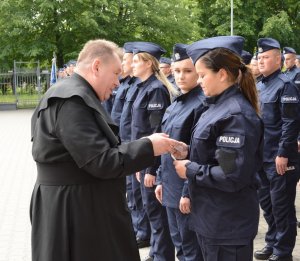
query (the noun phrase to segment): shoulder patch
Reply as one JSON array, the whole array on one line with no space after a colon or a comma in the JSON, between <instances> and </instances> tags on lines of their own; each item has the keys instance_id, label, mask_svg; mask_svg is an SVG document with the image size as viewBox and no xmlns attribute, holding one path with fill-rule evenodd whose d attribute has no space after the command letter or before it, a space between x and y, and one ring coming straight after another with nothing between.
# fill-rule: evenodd
<instances>
[{"instance_id":1,"label":"shoulder patch","mask_svg":"<svg viewBox=\"0 0 300 261\"><path fill-rule=\"evenodd\" d=\"M223 135L218 137L216 143L217 146L226 147L237 148L241 148L244 144L244 136L239 134L225 134Z\"/></svg>"},{"instance_id":2,"label":"shoulder patch","mask_svg":"<svg viewBox=\"0 0 300 261\"><path fill-rule=\"evenodd\" d=\"M148 106L148 110L159 110L163 108L163 104L159 103L149 103Z\"/></svg>"},{"instance_id":3,"label":"shoulder patch","mask_svg":"<svg viewBox=\"0 0 300 261\"><path fill-rule=\"evenodd\" d=\"M281 97L281 103L298 103L299 101L297 96L293 96L285 95Z\"/></svg>"}]
</instances>

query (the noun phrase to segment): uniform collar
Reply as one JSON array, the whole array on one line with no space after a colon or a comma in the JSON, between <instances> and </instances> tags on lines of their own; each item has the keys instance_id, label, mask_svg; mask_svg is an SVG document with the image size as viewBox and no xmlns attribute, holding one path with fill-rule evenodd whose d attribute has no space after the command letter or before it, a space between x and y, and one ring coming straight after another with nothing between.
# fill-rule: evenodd
<instances>
[{"instance_id":1,"label":"uniform collar","mask_svg":"<svg viewBox=\"0 0 300 261\"><path fill-rule=\"evenodd\" d=\"M137 84L137 87L140 88L151 83L152 81L156 80L156 78L155 74L152 74L149 78L144 81Z\"/></svg>"},{"instance_id":2,"label":"uniform collar","mask_svg":"<svg viewBox=\"0 0 300 261\"><path fill-rule=\"evenodd\" d=\"M273 79L278 76L281 72L281 70L279 69L277 70L271 74L265 77L263 76L261 80L263 84L264 83L265 83L271 80L272 79Z\"/></svg>"},{"instance_id":3,"label":"uniform collar","mask_svg":"<svg viewBox=\"0 0 300 261\"><path fill-rule=\"evenodd\" d=\"M197 86L193 88L193 89L188 92L184 94L182 94L175 98L174 101L181 101L187 99L188 97L197 95L197 94L202 92L202 90L200 86L198 84Z\"/></svg>"},{"instance_id":4,"label":"uniform collar","mask_svg":"<svg viewBox=\"0 0 300 261\"><path fill-rule=\"evenodd\" d=\"M286 70L286 73L292 72L293 71L297 68L295 64L294 66L289 69Z\"/></svg>"},{"instance_id":5,"label":"uniform collar","mask_svg":"<svg viewBox=\"0 0 300 261\"><path fill-rule=\"evenodd\" d=\"M215 96L206 97L204 101L205 105L216 104L221 102L225 100L229 97L239 92L239 88L237 84L235 84L228 88L220 94Z\"/></svg>"}]
</instances>

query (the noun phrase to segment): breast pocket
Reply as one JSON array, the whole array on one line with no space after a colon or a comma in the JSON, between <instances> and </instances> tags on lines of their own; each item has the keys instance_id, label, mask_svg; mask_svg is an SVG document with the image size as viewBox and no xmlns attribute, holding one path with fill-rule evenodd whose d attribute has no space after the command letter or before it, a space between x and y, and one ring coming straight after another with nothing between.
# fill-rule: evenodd
<instances>
[{"instance_id":1,"label":"breast pocket","mask_svg":"<svg viewBox=\"0 0 300 261\"><path fill-rule=\"evenodd\" d=\"M267 125L276 123L276 120L281 117L280 108L278 102L278 97L274 96L272 97L266 97L262 102L261 100L261 105L262 117L265 124L267 124Z\"/></svg>"},{"instance_id":2,"label":"breast pocket","mask_svg":"<svg viewBox=\"0 0 300 261\"><path fill-rule=\"evenodd\" d=\"M191 143L190 142L191 136L191 130L192 126L185 124L181 124L183 125L173 125L172 127L171 138L182 141L183 142L187 144Z\"/></svg>"},{"instance_id":3,"label":"breast pocket","mask_svg":"<svg viewBox=\"0 0 300 261\"><path fill-rule=\"evenodd\" d=\"M200 130L196 129L193 135L193 138L191 144L190 150L192 159L201 164L207 164L212 163L212 161L214 157L214 153L216 149L216 145L215 140L211 132L211 127L209 126L204 129Z\"/></svg>"}]
</instances>

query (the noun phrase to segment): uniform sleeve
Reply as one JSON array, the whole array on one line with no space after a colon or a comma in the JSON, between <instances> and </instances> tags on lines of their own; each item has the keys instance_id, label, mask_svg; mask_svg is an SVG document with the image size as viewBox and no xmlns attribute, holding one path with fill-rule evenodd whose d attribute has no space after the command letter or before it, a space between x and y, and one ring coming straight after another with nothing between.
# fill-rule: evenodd
<instances>
[{"instance_id":1,"label":"uniform sleeve","mask_svg":"<svg viewBox=\"0 0 300 261\"><path fill-rule=\"evenodd\" d=\"M153 164L154 157L153 152L152 142L147 138L124 144L112 146L97 123L93 110L85 105L82 99L78 98L73 98L66 101L62 106L56 118L55 132L60 141L79 167L91 174L99 178L108 179L129 175L146 167Z\"/></svg>"},{"instance_id":2,"label":"uniform sleeve","mask_svg":"<svg viewBox=\"0 0 300 261\"><path fill-rule=\"evenodd\" d=\"M262 165L263 141L262 135L263 131L261 122L253 120L253 122L245 121L242 115L236 115L228 118L220 124L218 134L216 141L215 164L210 164L202 165L195 162L191 162L187 164L187 176L190 182L196 183L196 186L212 188L227 192L234 192L239 190L254 183L256 170Z\"/></svg>"},{"instance_id":3,"label":"uniform sleeve","mask_svg":"<svg viewBox=\"0 0 300 261\"><path fill-rule=\"evenodd\" d=\"M153 133L161 132L161 125L163 116L167 108L170 104L170 97L168 92L166 88L162 86L162 88L153 88L149 94L147 109L149 116L150 124L152 132ZM161 163L161 161L160 156L159 156L155 158L155 162L154 163L151 167L147 168L145 173L150 174L156 176L156 172Z\"/></svg>"},{"instance_id":4,"label":"uniform sleeve","mask_svg":"<svg viewBox=\"0 0 300 261\"><path fill-rule=\"evenodd\" d=\"M292 84L285 84L285 87L281 95L280 100L280 106L282 118L282 131L278 150L277 155L282 157L289 158L291 157L290 153L293 152L294 154L296 144L299 131L300 124L299 119L299 111L300 113L299 104L299 93L296 87Z\"/></svg>"},{"instance_id":5,"label":"uniform sleeve","mask_svg":"<svg viewBox=\"0 0 300 261\"><path fill-rule=\"evenodd\" d=\"M184 185L182 191L182 195L180 196L185 197L189 198L189 192L188 185L188 181L187 179L184 183Z\"/></svg>"}]
</instances>

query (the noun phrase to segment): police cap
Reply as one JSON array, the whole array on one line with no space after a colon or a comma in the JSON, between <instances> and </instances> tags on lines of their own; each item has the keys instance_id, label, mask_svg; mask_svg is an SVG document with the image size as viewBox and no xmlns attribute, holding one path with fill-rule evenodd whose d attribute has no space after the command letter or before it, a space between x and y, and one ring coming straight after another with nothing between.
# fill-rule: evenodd
<instances>
[{"instance_id":1,"label":"police cap","mask_svg":"<svg viewBox=\"0 0 300 261\"><path fill-rule=\"evenodd\" d=\"M76 66L77 61L75 60L70 60L67 64L68 67L72 66L70 65Z\"/></svg>"},{"instance_id":2,"label":"police cap","mask_svg":"<svg viewBox=\"0 0 300 261\"><path fill-rule=\"evenodd\" d=\"M255 52L253 55L252 60L258 60L258 52Z\"/></svg>"},{"instance_id":3,"label":"police cap","mask_svg":"<svg viewBox=\"0 0 300 261\"><path fill-rule=\"evenodd\" d=\"M187 54L192 58L194 65L198 59L209 51L218 48L224 48L229 50L240 56L242 51L244 42L244 38L240 36L216 36L218 37L214 37L201 40L194 43L188 46L187 47Z\"/></svg>"},{"instance_id":4,"label":"police cap","mask_svg":"<svg viewBox=\"0 0 300 261\"><path fill-rule=\"evenodd\" d=\"M150 42L137 42L134 44L133 53L134 54L145 52L148 53L153 56L158 60L159 60L162 54L166 53L166 50L162 48L162 47L157 44Z\"/></svg>"},{"instance_id":5,"label":"police cap","mask_svg":"<svg viewBox=\"0 0 300 261\"><path fill-rule=\"evenodd\" d=\"M245 64L247 65L250 64L252 57L252 53L251 55L248 51L242 50L241 56L244 63Z\"/></svg>"},{"instance_id":6,"label":"police cap","mask_svg":"<svg viewBox=\"0 0 300 261\"><path fill-rule=\"evenodd\" d=\"M270 50L275 49L280 49L280 45L278 41L272 38L261 38L257 40L258 50L259 53L263 53Z\"/></svg>"},{"instance_id":7,"label":"police cap","mask_svg":"<svg viewBox=\"0 0 300 261\"><path fill-rule=\"evenodd\" d=\"M124 43L123 47L124 53L133 53L134 43L135 42L127 42L125 43Z\"/></svg>"},{"instance_id":8,"label":"police cap","mask_svg":"<svg viewBox=\"0 0 300 261\"><path fill-rule=\"evenodd\" d=\"M178 43L173 46L173 58L174 62L180 61L183 60L190 58L189 57L186 51L186 47L189 45L186 44Z\"/></svg>"},{"instance_id":9,"label":"police cap","mask_svg":"<svg viewBox=\"0 0 300 261\"><path fill-rule=\"evenodd\" d=\"M284 47L283 50L283 54L287 54L291 53L292 54L296 54L296 52L293 48L289 47Z\"/></svg>"},{"instance_id":10,"label":"police cap","mask_svg":"<svg viewBox=\"0 0 300 261\"><path fill-rule=\"evenodd\" d=\"M159 61L161 63L167 64L171 65L171 59L166 57L161 57Z\"/></svg>"}]
</instances>

